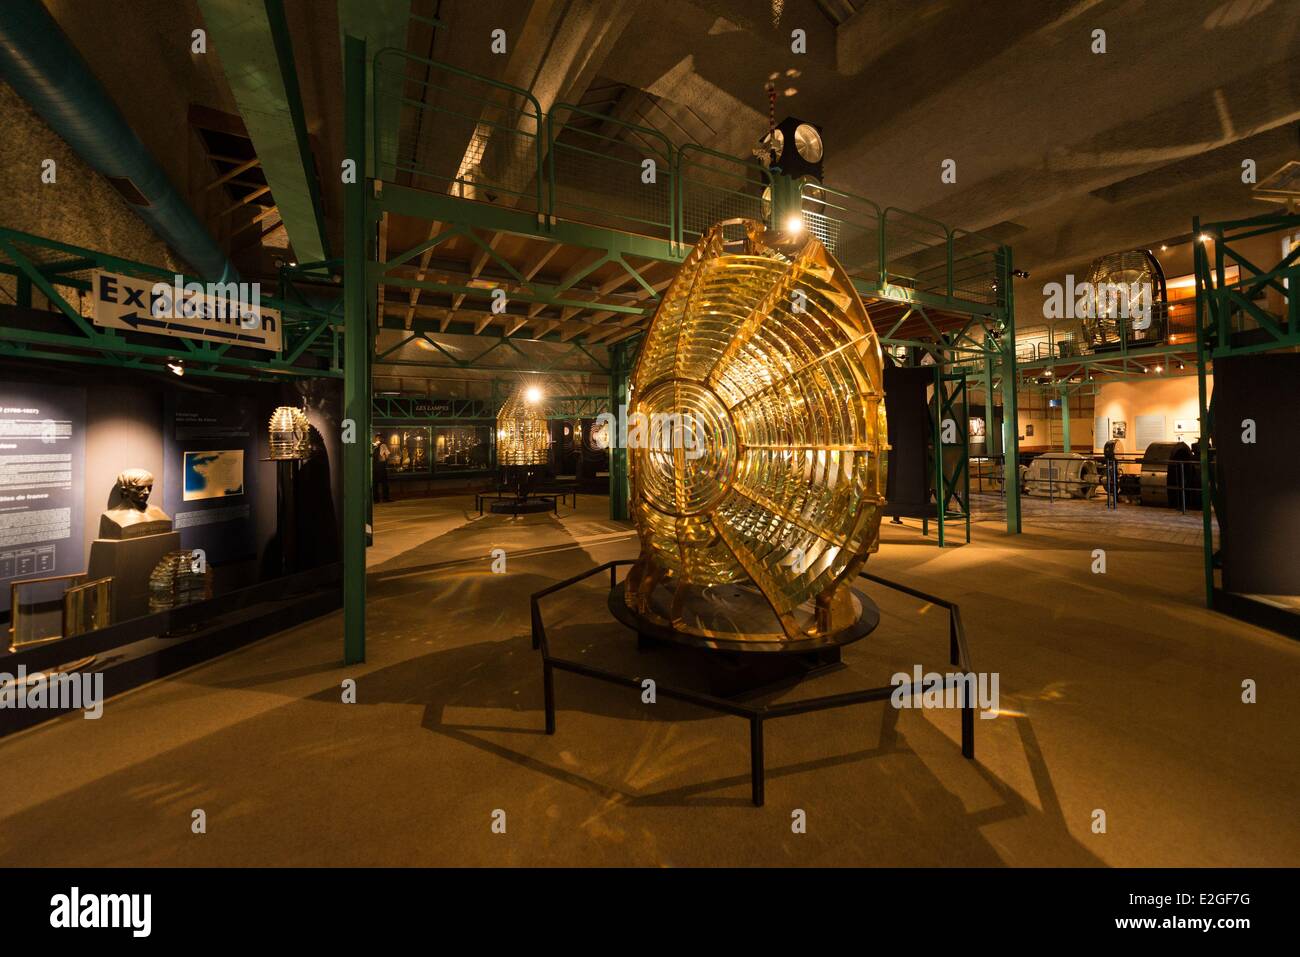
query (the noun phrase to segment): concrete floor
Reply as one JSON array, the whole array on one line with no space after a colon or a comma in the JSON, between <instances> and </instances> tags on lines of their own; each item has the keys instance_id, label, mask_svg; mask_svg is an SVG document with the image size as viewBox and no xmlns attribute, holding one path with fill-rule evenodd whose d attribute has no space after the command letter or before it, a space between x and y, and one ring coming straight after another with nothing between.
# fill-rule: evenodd
<instances>
[{"instance_id":1,"label":"concrete floor","mask_svg":"<svg viewBox=\"0 0 1300 957\"><path fill-rule=\"evenodd\" d=\"M378 509L370 591L368 662L342 668L340 616L323 618L108 702L99 722L69 716L0 742L8 768L0 804L0 864L7 865L1281 865L1300 865L1299 644L1201 608L1200 548L1130 536L1124 523L1035 528L1013 541L994 522L976 525L973 545L940 551L914 527L885 526L885 543L867 569L960 601L976 669L1000 672L1003 716L976 722L976 762L961 759L954 711L898 711L882 703L769 723L767 805L749 804L747 726L666 701L647 707L631 692L560 673L557 735L542 734L541 662L529 648L527 596L549 582L637 549L629 531L605 518L605 500L589 497L560 515L476 518L467 498L403 501ZM845 651L847 667L785 697L886 683L894 671L945 666L946 621L941 610L871 587L884 615L878 632ZM593 583L546 606L556 651L593 660L637 662L634 641L608 622L603 591ZM507 574L490 574L491 549L506 549ZM1244 678L1257 680L1259 704L1240 702ZM341 682L356 679L358 703L341 704ZM1107 550L1107 574L1090 573L1095 547ZM791 833L792 810L806 811L807 833ZM190 831L195 808L206 811L207 833ZM1094 808L1106 812L1107 833L1092 833ZM506 811L506 834L490 830L496 809Z\"/></svg>"}]
</instances>

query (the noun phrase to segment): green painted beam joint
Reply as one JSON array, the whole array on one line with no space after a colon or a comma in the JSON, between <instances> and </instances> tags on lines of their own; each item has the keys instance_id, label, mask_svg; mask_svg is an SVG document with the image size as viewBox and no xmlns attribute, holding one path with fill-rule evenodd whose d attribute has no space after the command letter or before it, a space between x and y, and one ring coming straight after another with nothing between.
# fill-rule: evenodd
<instances>
[{"instance_id":1,"label":"green painted beam joint","mask_svg":"<svg viewBox=\"0 0 1300 957\"><path fill-rule=\"evenodd\" d=\"M221 57L224 71L297 258L305 262L329 259L318 182L311 154L287 28L280 0L199 0L204 22L214 47Z\"/></svg>"}]
</instances>

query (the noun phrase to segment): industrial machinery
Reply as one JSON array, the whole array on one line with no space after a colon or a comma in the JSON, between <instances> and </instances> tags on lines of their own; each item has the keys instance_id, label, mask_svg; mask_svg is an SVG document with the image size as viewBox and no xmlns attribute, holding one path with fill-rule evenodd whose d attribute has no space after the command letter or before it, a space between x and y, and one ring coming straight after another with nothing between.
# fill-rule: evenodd
<instances>
[{"instance_id":1,"label":"industrial machinery","mask_svg":"<svg viewBox=\"0 0 1300 957\"><path fill-rule=\"evenodd\" d=\"M1073 452L1049 452L1035 457L1030 463L1024 482L1024 489L1027 495L1054 498L1058 497L1091 498L1101 481L1099 468L1092 458Z\"/></svg>"},{"instance_id":2,"label":"industrial machinery","mask_svg":"<svg viewBox=\"0 0 1300 957\"><path fill-rule=\"evenodd\" d=\"M741 651L810 651L842 645L863 635L866 604L850 586L878 542L888 452L880 346L866 311L848 276L817 239L800 230L788 233L767 229L759 222L733 219L710 228L688 256L652 318L632 379L629 424L631 511L641 540L641 555L610 602L615 614L641 632L708 648Z\"/></svg>"},{"instance_id":3,"label":"industrial machinery","mask_svg":"<svg viewBox=\"0 0 1300 957\"><path fill-rule=\"evenodd\" d=\"M1201 508L1199 459L1191 448L1182 441L1150 443L1145 450L1141 466L1141 504L1145 506L1171 507L1183 510Z\"/></svg>"}]
</instances>

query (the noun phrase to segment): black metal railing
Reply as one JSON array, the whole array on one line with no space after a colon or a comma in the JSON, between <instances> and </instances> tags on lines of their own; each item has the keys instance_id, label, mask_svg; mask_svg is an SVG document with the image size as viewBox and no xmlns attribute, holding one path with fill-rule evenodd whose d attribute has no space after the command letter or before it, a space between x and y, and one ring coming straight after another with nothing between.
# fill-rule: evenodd
<instances>
[{"instance_id":1,"label":"black metal railing","mask_svg":"<svg viewBox=\"0 0 1300 957\"><path fill-rule=\"evenodd\" d=\"M764 804L765 774L764 751L764 722L772 719L891 699L903 686L913 698L924 689L907 685L890 685L787 702L751 704L691 690L656 683L656 694L715 712L747 719L750 728L752 801L757 807ZM532 647L542 653L546 734L556 733L554 671L558 670L641 691L643 678L597 667L585 662L560 657L552 653L541 609L542 599L608 570L611 592L617 587L617 568L633 564L631 559L609 561L531 594ZM961 704L961 752L966 759L974 759L974 713L976 702L969 697L976 680L958 604L864 571L858 577L949 611L948 630L949 662L959 670L958 681Z\"/></svg>"}]
</instances>

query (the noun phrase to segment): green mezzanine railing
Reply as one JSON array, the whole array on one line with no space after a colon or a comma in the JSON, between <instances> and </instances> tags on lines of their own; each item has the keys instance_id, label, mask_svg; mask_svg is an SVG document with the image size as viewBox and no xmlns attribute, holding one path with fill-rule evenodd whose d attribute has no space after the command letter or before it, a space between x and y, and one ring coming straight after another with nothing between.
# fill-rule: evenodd
<instances>
[{"instance_id":1,"label":"green mezzanine railing","mask_svg":"<svg viewBox=\"0 0 1300 957\"><path fill-rule=\"evenodd\" d=\"M398 184L535 214L539 235L554 227L557 220L644 236L666 243L666 255L679 260L703 231L717 222L738 217L771 222L773 173L757 161L739 159L691 142L677 146L658 130L620 118L593 113L576 104L558 103L547 113L528 91L393 48L379 51L372 60L372 97L375 117L393 113L393 90L400 90L395 127L375 130L372 169ZM896 208L883 209L868 199L805 181L801 196L803 222L839 260L865 295L997 318L1006 317L1009 252L995 240Z\"/></svg>"}]
</instances>

